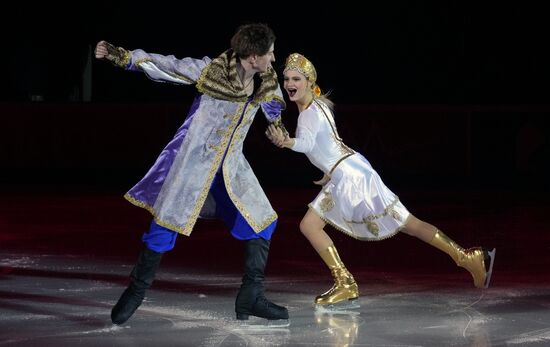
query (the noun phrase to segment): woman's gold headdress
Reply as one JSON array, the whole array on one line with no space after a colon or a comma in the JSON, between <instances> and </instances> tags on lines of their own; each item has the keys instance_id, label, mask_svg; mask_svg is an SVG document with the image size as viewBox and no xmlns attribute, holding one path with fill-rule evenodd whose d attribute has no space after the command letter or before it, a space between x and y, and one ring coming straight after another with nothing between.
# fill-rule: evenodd
<instances>
[{"instance_id":1,"label":"woman's gold headdress","mask_svg":"<svg viewBox=\"0 0 550 347\"><path fill-rule=\"evenodd\" d=\"M296 70L302 74L312 83L313 87L313 91L316 96L320 96L321 92L319 86L316 84L317 76L316 70L312 63L305 57L298 53L292 53L287 57L283 73L288 70Z\"/></svg>"}]
</instances>

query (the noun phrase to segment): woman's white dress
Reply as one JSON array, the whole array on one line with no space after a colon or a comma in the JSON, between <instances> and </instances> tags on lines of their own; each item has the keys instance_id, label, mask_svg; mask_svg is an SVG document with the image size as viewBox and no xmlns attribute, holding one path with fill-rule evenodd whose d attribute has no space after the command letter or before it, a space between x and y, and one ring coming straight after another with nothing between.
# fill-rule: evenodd
<instances>
[{"instance_id":1,"label":"woman's white dress","mask_svg":"<svg viewBox=\"0 0 550 347\"><path fill-rule=\"evenodd\" d=\"M346 146L338 135L332 113L328 106L319 99L315 99L309 107L299 114L295 142L291 150L304 153L314 165L330 177L329 182L324 185L321 191L309 205L323 220L339 230L355 238L362 240L380 240L393 236L402 228L410 214L394 193L385 186L377 172L373 168L365 157Z\"/></svg>"}]
</instances>

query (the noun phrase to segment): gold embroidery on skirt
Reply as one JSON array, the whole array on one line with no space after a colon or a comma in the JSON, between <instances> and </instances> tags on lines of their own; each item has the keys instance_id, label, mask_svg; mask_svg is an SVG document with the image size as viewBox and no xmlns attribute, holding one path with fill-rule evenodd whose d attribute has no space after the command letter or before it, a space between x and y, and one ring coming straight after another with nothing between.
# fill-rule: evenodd
<instances>
[{"instance_id":1,"label":"gold embroidery on skirt","mask_svg":"<svg viewBox=\"0 0 550 347\"><path fill-rule=\"evenodd\" d=\"M398 221L402 221L402 217L397 211L392 208L390 211L391 216L396 220Z\"/></svg>"},{"instance_id":2,"label":"gold embroidery on skirt","mask_svg":"<svg viewBox=\"0 0 550 347\"><path fill-rule=\"evenodd\" d=\"M366 220L367 229L375 236L378 237L379 233L379 228L376 222L374 221L368 221Z\"/></svg>"},{"instance_id":3,"label":"gold embroidery on skirt","mask_svg":"<svg viewBox=\"0 0 550 347\"><path fill-rule=\"evenodd\" d=\"M324 196L320 203L320 207L323 213L325 213L331 210L335 205L335 204L329 191L326 191Z\"/></svg>"},{"instance_id":4,"label":"gold embroidery on skirt","mask_svg":"<svg viewBox=\"0 0 550 347\"><path fill-rule=\"evenodd\" d=\"M376 215L376 214L369 215L360 221L348 220L343 220L350 226L351 230L353 224L365 224L369 232L371 232L374 236L378 237L379 233L379 227L376 220L386 216L389 214L390 216L398 221L402 221L402 216L394 209L395 205L400 201L397 197L396 199L387 206L382 213ZM324 198L321 203L321 205L324 201Z\"/></svg>"}]
</instances>

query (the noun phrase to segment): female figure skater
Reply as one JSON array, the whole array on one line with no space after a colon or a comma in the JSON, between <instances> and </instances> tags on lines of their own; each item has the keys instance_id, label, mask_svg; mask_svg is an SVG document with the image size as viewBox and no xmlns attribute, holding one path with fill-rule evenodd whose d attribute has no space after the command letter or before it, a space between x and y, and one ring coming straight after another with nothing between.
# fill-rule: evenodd
<instances>
[{"instance_id":1,"label":"female figure skater","mask_svg":"<svg viewBox=\"0 0 550 347\"><path fill-rule=\"evenodd\" d=\"M359 294L358 286L352 275L345 267L331 239L324 230L326 223L359 240L382 240L401 232L414 236L448 254L457 264L470 272L477 288L485 288L489 285L495 253L495 249L489 250L480 247L465 249L452 240L434 226L417 218L410 213L393 192L389 190L364 156L345 145L337 133L332 110L334 105L325 95L321 95L320 89L316 83L317 73L312 63L301 54L293 53L286 60L284 71L284 87L290 100L296 103L300 113L295 138L290 138L283 129L270 125L266 132L267 137L277 146L304 153L312 163L324 173L323 179L314 183L322 185L322 190L309 205L309 209L300 223L300 230L319 254L331 271L335 283L331 289L315 298L315 305L330 309L359 308L357 301Z\"/></svg>"}]
</instances>

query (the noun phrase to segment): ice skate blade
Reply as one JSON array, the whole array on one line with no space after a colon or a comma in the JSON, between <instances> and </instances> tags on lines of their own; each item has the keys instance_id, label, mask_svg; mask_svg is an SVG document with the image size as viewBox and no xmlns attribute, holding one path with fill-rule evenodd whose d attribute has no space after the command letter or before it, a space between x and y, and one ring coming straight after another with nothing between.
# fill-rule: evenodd
<instances>
[{"instance_id":1,"label":"ice skate blade","mask_svg":"<svg viewBox=\"0 0 550 347\"><path fill-rule=\"evenodd\" d=\"M356 298L352 300L348 300L339 302L335 304L324 305L316 304L315 309L316 312L325 313L336 313L341 312L360 313L352 310L360 308L359 302Z\"/></svg>"},{"instance_id":2,"label":"ice skate blade","mask_svg":"<svg viewBox=\"0 0 550 347\"><path fill-rule=\"evenodd\" d=\"M251 316L248 320L238 320L240 328L245 329L258 330L265 329L284 328L290 326L290 320L288 319L270 320L263 318Z\"/></svg>"},{"instance_id":3,"label":"ice skate blade","mask_svg":"<svg viewBox=\"0 0 550 347\"><path fill-rule=\"evenodd\" d=\"M492 274L493 266L496 252L496 248L494 248L487 254L489 255L491 260L490 261L489 267L487 272L487 276L485 281L484 288L488 288L489 286Z\"/></svg>"}]
</instances>

